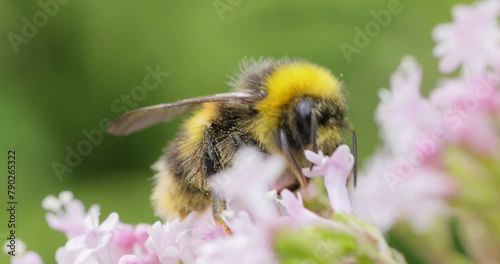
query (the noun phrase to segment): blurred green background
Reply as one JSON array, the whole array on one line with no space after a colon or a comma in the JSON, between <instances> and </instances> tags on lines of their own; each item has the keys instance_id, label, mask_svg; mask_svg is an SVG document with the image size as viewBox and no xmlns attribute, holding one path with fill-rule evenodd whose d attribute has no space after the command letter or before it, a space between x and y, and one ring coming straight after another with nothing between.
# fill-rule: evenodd
<instances>
[{"instance_id":1,"label":"blurred green background","mask_svg":"<svg viewBox=\"0 0 500 264\"><path fill-rule=\"evenodd\" d=\"M47 264L53 262L56 249L65 243L65 236L47 227L41 202L46 195L69 189L88 206L97 203L101 205L102 219L113 211L119 212L122 221L130 223L151 222L156 220L149 202L152 172L149 166L156 161L166 143L173 138L182 118L127 137L115 137L107 134L71 172L57 177L52 166L55 161L64 164L69 148L76 149L79 143L87 140L83 131L98 129L101 121L119 116L122 112L113 111L111 104L125 94L130 94L135 86L141 85L149 66L170 73L156 89L148 91L143 100L131 100L139 107L189 97L227 91L228 87L225 83L243 57L284 56L301 57L330 68L344 82L349 95L350 117L357 128L361 160L369 156L378 142L378 131L372 117L378 101L377 91L382 87L388 87L390 74L395 70L402 56L412 53L424 67L424 91L431 90L437 79L437 59L433 58L431 32L434 25L451 20L450 7L460 1L421 1L401 0L402 12L392 16L391 22L381 30L359 54L352 54L350 64L345 58L339 46L343 42L354 45L355 27L364 28L367 22L374 21L371 11L387 10L388 0L364 1L341 0L303 1L293 0L267 1L214 1L228 5L237 3L219 17L213 1L130 1L66 0L38 31L36 35L17 45L17 54L11 42L12 33L22 36L23 16L33 22L33 16L43 10L37 1L2 0L0 4L1 32L0 53L1 165L7 167L7 149L17 150L17 236L27 243L29 249L40 252ZM0 182L0 242L4 243L7 231L6 194L7 177L5 167ZM7 256L1 255L0 263L7 261Z\"/></svg>"}]
</instances>

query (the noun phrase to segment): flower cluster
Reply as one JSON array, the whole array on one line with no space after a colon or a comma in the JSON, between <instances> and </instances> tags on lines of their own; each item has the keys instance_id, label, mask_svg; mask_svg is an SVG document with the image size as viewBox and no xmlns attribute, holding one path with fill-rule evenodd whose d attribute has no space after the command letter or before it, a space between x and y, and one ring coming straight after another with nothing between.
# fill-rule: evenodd
<instances>
[{"instance_id":1,"label":"flower cluster","mask_svg":"<svg viewBox=\"0 0 500 264\"><path fill-rule=\"evenodd\" d=\"M348 146L342 145L330 157L319 153L308 152L307 157L316 165L311 169L304 170L306 175L314 176L325 175L325 184L334 214L332 218L324 218L304 207L300 192L296 195L285 189L279 193L268 188L282 175L285 168L285 161L280 156L268 156L254 149L243 149L237 153L233 167L213 176L212 187L228 200L228 210L223 213L225 225L216 224L210 211L198 213L192 212L183 221L178 218L164 223L158 221L152 225L140 224L134 226L120 222L118 214L113 212L103 221L99 223L99 207L94 205L86 212L82 203L69 192L62 192L59 197L49 196L43 201L43 207L49 211L46 218L50 227L66 234L68 242L56 251L56 262L61 263L75 263L80 264L95 263L146 264L171 263L271 263L306 261L312 261L316 263L328 263L347 260L363 263L404 263L404 259L389 247L378 230L349 214L351 206L346 186L354 161ZM42 263L40 257L34 252L11 258L13 264ZM225 228L231 229L229 235Z\"/></svg>"},{"instance_id":2,"label":"flower cluster","mask_svg":"<svg viewBox=\"0 0 500 264\"><path fill-rule=\"evenodd\" d=\"M385 231L397 232L408 241L421 241L417 238L426 237L427 243L412 243L421 252L425 252L426 262L453 263L471 261L452 246L452 234L447 227L451 219L459 220L455 232L459 233L460 240L473 261L479 263L489 263L500 258L498 251L500 247L500 195L497 191L500 187L500 28L498 19L500 15L500 0L484 0L470 5L460 4L453 8L453 22L439 25L434 29L433 37L438 42L433 54L440 58L439 68L444 75L460 69L459 74L444 77L426 98L421 92L422 68L413 57L407 56L390 79L390 88L379 91L381 100L375 114L383 144L370 159L361 174L358 188L353 194L353 207L356 214Z\"/></svg>"}]
</instances>

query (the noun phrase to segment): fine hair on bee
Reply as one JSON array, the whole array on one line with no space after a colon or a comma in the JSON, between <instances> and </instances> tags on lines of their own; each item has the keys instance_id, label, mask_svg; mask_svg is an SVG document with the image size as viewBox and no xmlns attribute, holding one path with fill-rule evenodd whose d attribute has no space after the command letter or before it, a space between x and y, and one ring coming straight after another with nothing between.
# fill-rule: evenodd
<instances>
[{"instance_id":1,"label":"fine hair on bee","mask_svg":"<svg viewBox=\"0 0 500 264\"><path fill-rule=\"evenodd\" d=\"M220 213L227 207L223 196L211 190L208 181L211 176L230 166L238 149L245 146L255 147L265 153L282 155L287 160L287 167L281 178L271 187L280 190L286 188L293 190L304 188L308 183L301 169L311 164L305 158L304 150L320 151L330 156L338 146L345 143L342 133L352 131L352 144L355 163L353 170L354 186L357 180L357 144L356 133L347 118L347 105L343 92L342 84L328 69L300 59L271 59L243 60L238 74L229 83L233 91L224 93L181 100L137 109L126 113L111 123L108 129L110 133L117 135L126 135L161 122L168 122L178 115L192 111L193 115L185 121L176 137L165 149L164 154L153 167L156 171L152 201L157 213L162 216L176 216L184 217L190 212L203 210L211 206L216 220L221 222Z\"/></svg>"}]
</instances>

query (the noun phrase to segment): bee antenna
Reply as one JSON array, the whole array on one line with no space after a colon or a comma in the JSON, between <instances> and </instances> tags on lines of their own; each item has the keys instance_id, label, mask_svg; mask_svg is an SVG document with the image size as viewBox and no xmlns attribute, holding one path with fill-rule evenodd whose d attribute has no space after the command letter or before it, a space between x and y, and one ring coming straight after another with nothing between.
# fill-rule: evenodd
<instances>
[{"instance_id":1,"label":"bee antenna","mask_svg":"<svg viewBox=\"0 0 500 264\"><path fill-rule=\"evenodd\" d=\"M311 113L311 139L313 151L317 153L318 149L316 138L318 122L317 121L317 117L315 112L314 109ZM314 166L313 162L310 167L310 171L312 171L312 169Z\"/></svg>"},{"instance_id":2,"label":"bee antenna","mask_svg":"<svg viewBox=\"0 0 500 264\"><path fill-rule=\"evenodd\" d=\"M317 125L318 127L317 117L314 110L313 112L312 110L311 119L311 139L313 151L316 152L318 151L317 140L316 142L317 132Z\"/></svg>"},{"instance_id":3,"label":"bee antenna","mask_svg":"<svg viewBox=\"0 0 500 264\"><path fill-rule=\"evenodd\" d=\"M354 158L353 173L354 183L354 187L356 187L357 183L357 169L358 164L357 149L357 140L356 133L353 129L352 134L352 143L353 151L352 153Z\"/></svg>"}]
</instances>

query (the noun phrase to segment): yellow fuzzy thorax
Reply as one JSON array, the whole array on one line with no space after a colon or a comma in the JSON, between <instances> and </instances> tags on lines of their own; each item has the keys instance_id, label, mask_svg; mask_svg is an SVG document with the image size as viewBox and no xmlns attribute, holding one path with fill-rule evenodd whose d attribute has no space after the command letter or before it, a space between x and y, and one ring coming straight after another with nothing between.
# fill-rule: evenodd
<instances>
[{"instance_id":1,"label":"yellow fuzzy thorax","mask_svg":"<svg viewBox=\"0 0 500 264\"><path fill-rule=\"evenodd\" d=\"M186 121L184 125L188 134L185 141L181 142L181 148L185 148L196 147L203 141L204 134L208 124L217 116L218 112L217 108L219 104L215 103L203 103L202 108L196 112Z\"/></svg>"},{"instance_id":2,"label":"yellow fuzzy thorax","mask_svg":"<svg viewBox=\"0 0 500 264\"><path fill-rule=\"evenodd\" d=\"M309 63L294 63L283 65L275 69L267 79L265 83L267 88L267 94L266 98L257 103L255 107L260 114L255 122L253 131L262 143L268 145L271 140L269 133L277 128L280 124L285 106L294 99L306 96L337 99L342 98L341 89L341 84L332 74L328 69Z\"/></svg>"}]
</instances>

